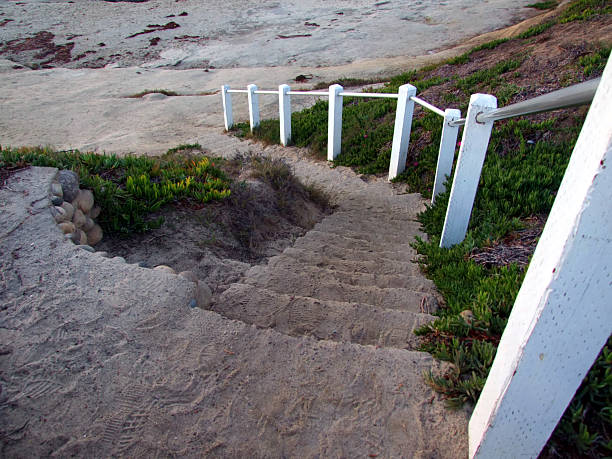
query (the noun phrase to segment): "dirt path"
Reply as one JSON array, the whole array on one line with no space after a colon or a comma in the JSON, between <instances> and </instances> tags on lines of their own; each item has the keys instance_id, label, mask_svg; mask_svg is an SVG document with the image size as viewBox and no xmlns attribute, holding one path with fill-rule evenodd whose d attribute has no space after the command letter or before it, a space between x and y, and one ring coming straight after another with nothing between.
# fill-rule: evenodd
<instances>
[{"instance_id":1,"label":"dirt path","mask_svg":"<svg viewBox=\"0 0 612 459\"><path fill-rule=\"evenodd\" d=\"M365 304L365 288L345 302L311 299L327 306L330 321L321 326L321 317L304 308L305 296L275 293L274 285L254 285L256 271L228 289L224 301L214 306L229 316L226 306L239 304L240 289L253 288L272 296L269 304L262 300L260 307L284 309L283 302L301 308L283 325L283 311L273 316L275 330L256 328L246 315L236 322L216 313L189 307L195 285L178 276L98 256L64 241L49 212L48 188L56 172L51 169L35 169L14 175L0 192L3 218L0 225L2 275L0 344L0 407L2 456L11 457L55 455L154 457L162 456L277 457L284 456L325 457L465 457L467 412L448 412L439 398L423 383L422 372L438 366L429 355L401 348L410 347L409 330L426 315L418 312L421 297L434 294L427 283L394 288L372 285L368 292L387 290L388 295L405 288L420 295L397 304L398 309L387 309L391 296ZM261 270L277 271L285 262L302 263L305 276L315 265L330 281L343 271L356 279L392 266L393 272L377 279L409 280L411 272L406 244L394 237L376 243L361 239L356 250L347 249L359 232L388 217L397 225L415 228L408 220L422 204L418 195L395 195L386 183L366 183L349 171L300 160L297 172L320 180L333 178L342 209ZM321 234L328 234L328 242L317 251L307 250L308 243L321 241ZM345 237L335 235L345 219L355 227ZM373 318L386 317L377 329L364 313L369 307ZM315 258L324 257L322 267Z\"/></svg>"}]
</instances>

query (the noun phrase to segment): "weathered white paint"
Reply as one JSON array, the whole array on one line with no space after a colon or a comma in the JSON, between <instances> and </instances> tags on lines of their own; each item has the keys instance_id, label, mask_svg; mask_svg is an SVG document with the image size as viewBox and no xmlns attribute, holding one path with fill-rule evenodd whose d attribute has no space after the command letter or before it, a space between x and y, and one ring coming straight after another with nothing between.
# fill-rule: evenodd
<instances>
[{"instance_id":1,"label":"weathered white paint","mask_svg":"<svg viewBox=\"0 0 612 459\"><path fill-rule=\"evenodd\" d=\"M328 138L328 151L327 160L332 161L340 154L341 148L342 115L343 103L343 98L341 94L343 90L343 86L336 84L329 87Z\"/></svg>"},{"instance_id":2,"label":"weathered white paint","mask_svg":"<svg viewBox=\"0 0 612 459\"><path fill-rule=\"evenodd\" d=\"M488 458L537 457L594 360L612 331L612 125L610 114L612 103L612 65L609 61L574 150L547 222L516 300L485 386L469 424L469 448L471 457Z\"/></svg>"},{"instance_id":3,"label":"weathered white paint","mask_svg":"<svg viewBox=\"0 0 612 459\"><path fill-rule=\"evenodd\" d=\"M223 103L224 117L225 131L229 130L233 125L233 114L232 107L231 94L227 91L231 90L229 85L223 85L221 89Z\"/></svg>"},{"instance_id":4,"label":"weathered white paint","mask_svg":"<svg viewBox=\"0 0 612 459\"><path fill-rule=\"evenodd\" d=\"M406 84L399 87L393 139L388 180L391 180L404 171L410 136L412 120L414 109L414 102L410 99L416 95L416 87Z\"/></svg>"},{"instance_id":5,"label":"weathered white paint","mask_svg":"<svg viewBox=\"0 0 612 459\"><path fill-rule=\"evenodd\" d=\"M441 238L440 247L449 247L463 241L467 230L470 217L493 125L493 121L481 123L476 120L476 116L481 113L487 113L497 107L497 100L493 95L479 94L473 94L470 100L457 163Z\"/></svg>"},{"instance_id":6,"label":"weathered white paint","mask_svg":"<svg viewBox=\"0 0 612 459\"><path fill-rule=\"evenodd\" d=\"M290 87L285 84L281 84L278 91L279 97L279 110L280 132L280 138L282 146L287 146L291 138L291 110L290 95L287 93L290 91Z\"/></svg>"},{"instance_id":7,"label":"weathered white paint","mask_svg":"<svg viewBox=\"0 0 612 459\"><path fill-rule=\"evenodd\" d=\"M251 133L260 123L258 96L254 91L257 91L257 87L254 83L247 86L248 95L249 117Z\"/></svg>"},{"instance_id":8,"label":"weathered white paint","mask_svg":"<svg viewBox=\"0 0 612 459\"><path fill-rule=\"evenodd\" d=\"M460 110L456 109L446 109L444 113L444 119L436 171L432 195L432 205L437 195L444 191L444 183L451 174L458 135L459 130L459 126L453 126L448 124L461 118Z\"/></svg>"}]
</instances>

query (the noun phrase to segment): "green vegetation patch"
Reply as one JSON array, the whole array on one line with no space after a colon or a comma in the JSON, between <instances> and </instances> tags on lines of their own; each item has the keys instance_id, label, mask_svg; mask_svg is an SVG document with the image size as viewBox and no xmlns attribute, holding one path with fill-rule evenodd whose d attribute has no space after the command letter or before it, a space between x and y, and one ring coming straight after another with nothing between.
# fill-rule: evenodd
<instances>
[{"instance_id":1,"label":"green vegetation patch","mask_svg":"<svg viewBox=\"0 0 612 459\"><path fill-rule=\"evenodd\" d=\"M584 76L587 77L594 73L602 73L607 62L611 52L612 48L611 46L602 46L594 52L580 57L578 61L579 65L582 69Z\"/></svg>"},{"instance_id":2,"label":"green vegetation patch","mask_svg":"<svg viewBox=\"0 0 612 459\"><path fill-rule=\"evenodd\" d=\"M213 160L207 157L183 158L177 155L174 148L161 158L142 156L120 156L72 151L56 151L46 148L25 148L13 149L0 149L0 167L19 165L45 166L73 170L79 175L81 187L93 190L96 203L102 208L98 221L106 233L119 233L144 232L160 226L164 221L160 218L152 218L151 215L167 204L175 202L185 201L200 205L216 200L226 199L230 194L229 178L213 163L222 159Z\"/></svg>"},{"instance_id":3,"label":"green vegetation patch","mask_svg":"<svg viewBox=\"0 0 612 459\"><path fill-rule=\"evenodd\" d=\"M559 23L566 23L576 21L580 21L589 20L601 16L612 14L612 6L608 0L575 0L562 13L559 18Z\"/></svg>"},{"instance_id":4,"label":"green vegetation patch","mask_svg":"<svg viewBox=\"0 0 612 459\"><path fill-rule=\"evenodd\" d=\"M551 9L555 8L558 4L559 3L555 0L548 0L544 1L527 5L528 8L532 8L540 10L544 10Z\"/></svg>"}]
</instances>

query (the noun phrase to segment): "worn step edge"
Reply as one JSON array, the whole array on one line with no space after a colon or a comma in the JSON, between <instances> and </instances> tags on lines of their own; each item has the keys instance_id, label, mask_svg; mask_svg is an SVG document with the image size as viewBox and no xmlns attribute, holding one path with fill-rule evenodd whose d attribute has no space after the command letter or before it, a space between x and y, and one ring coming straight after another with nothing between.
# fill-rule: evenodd
<instances>
[{"instance_id":1,"label":"worn step edge","mask_svg":"<svg viewBox=\"0 0 612 459\"><path fill-rule=\"evenodd\" d=\"M329 269L325 267L306 265L290 258L284 258L267 265L255 265L244 273L244 281L251 283L256 282L264 287L264 282L270 282L295 288L297 284L305 284L310 285L314 283L326 284L333 283L356 287L387 289L405 289L417 292L429 293L435 291L434 283L421 275L411 276L399 272L392 275L382 275L357 272L351 272Z\"/></svg>"},{"instance_id":2,"label":"worn step edge","mask_svg":"<svg viewBox=\"0 0 612 459\"><path fill-rule=\"evenodd\" d=\"M244 284L232 284L221 296L218 302L211 306L211 310L230 319L243 321L261 328L272 328L282 333L292 336L311 336L323 340L415 350L418 344L418 337L412 332L417 328L435 319L432 315L404 311L390 310L357 303L330 301L322 301L312 298L295 295L280 294L266 289Z\"/></svg>"},{"instance_id":3,"label":"worn step edge","mask_svg":"<svg viewBox=\"0 0 612 459\"><path fill-rule=\"evenodd\" d=\"M375 242L362 238L352 237L345 235L314 230L310 231L296 240L293 246L300 248L304 246L311 247L325 244L333 246L337 248L354 250L355 246L361 250L377 252L384 252L390 254L395 253L402 259L409 257L414 257L416 253L415 249L410 246L411 238L407 237L405 242L387 242L383 241Z\"/></svg>"},{"instance_id":4,"label":"worn step edge","mask_svg":"<svg viewBox=\"0 0 612 459\"><path fill-rule=\"evenodd\" d=\"M329 269L338 269L344 271L360 272L374 274L393 274L398 272L398 270L409 275L417 275L421 272L418 264L408 260L398 260L385 257L379 253L364 251L351 251L344 249L337 250L333 248L326 247L322 247L320 251L309 250L308 248L290 247L283 251L283 253L270 259L269 262L275 263L274 259L284 257L296 260L306 265L325 267Z\"/></svg>"},{"instance_id":5,"label":"worn step edge","mask_svg":"<svg viewBox=\"0 0 612 459\"><path fill-rule=\"evenodd\" d=\"M330 279L320 278L304 273L281 269L277 270L270 270L265 265L253 267L242 280L246 283L280 293L314 298L319 300L364 303L383 308L419 312L425 307L434 312L437 308L438 300L436 292L429 286L423 292L406 288L381 288L374 286L358 286L346 284Z\"/></svg>"}]
</instances>

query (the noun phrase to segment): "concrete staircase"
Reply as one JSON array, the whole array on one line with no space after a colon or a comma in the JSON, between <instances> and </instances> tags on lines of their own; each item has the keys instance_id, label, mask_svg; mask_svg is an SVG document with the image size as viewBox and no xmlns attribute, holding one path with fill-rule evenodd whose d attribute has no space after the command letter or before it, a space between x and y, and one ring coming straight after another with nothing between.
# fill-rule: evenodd
<instances>
[{"instance_id":1,"label":"concrete staircase","mask_svg":"<svg viewBox=\"0 0 612 459\"><path fill-rule=\"evenodd\" d=\"M417 344L414 329L434 319L430 314L437 308L439 297L432 282L424 277L414 261L416 254L410 244L416 235L423 236L415 219L424 204L419 195L399 194L383 179L364 179L345 168L330 169L327 164L304 159L299 150L271 147L258 153L273 156L281 156L292 165L296 175L303 181L313 183L335 196L337 208L281 254L271 258L265 264L252 267L240 282L229 285L210 308L221 315L263 328L271 328L291 336L312 336L318 339L414 350Z\"/></svg>"},{"instance_id":2,"label":"concrete staircase","mask_svg":"<svg viewBox=\"0 0 612 459\"><path fill-rule=\"evenodd\" d=\"M3 387L0 414L11 432L28 422L26 435L3 442L3 456L112 457L303 457L463 458L467 451L467 410L451 411L423 380L424 371L440 372L442 365L426 353L415 351L414 328L430 320L437 296L432 284L418 272L409 243L419 232L413 218L424 204L419 195L398 194L385 180L366 181L349 170L298 158L286 156L299 178L326 186L337 198L338 209L266 265L251 268L239 282L228 285L210 311L189 307L196 285L179 276L97 256L64 241L48 210L48 189L56 171L43 168L24 172L0 192L3 216L0 226L0 257L10 289L4 292L0 338L14 350L0 358ZM276 148L267 148L264 154L280 154Z\"/></svg>"}]
</instances>

